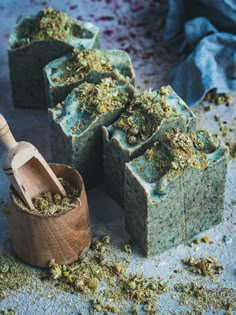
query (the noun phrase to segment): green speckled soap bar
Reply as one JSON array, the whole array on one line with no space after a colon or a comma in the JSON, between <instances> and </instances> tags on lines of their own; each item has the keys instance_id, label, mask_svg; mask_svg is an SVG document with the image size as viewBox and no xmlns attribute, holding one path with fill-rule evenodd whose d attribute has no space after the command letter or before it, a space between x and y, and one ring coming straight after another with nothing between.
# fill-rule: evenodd
<instances>
[{"instance_id":1,"label":"green speckled soap bar","mask_svg":"<svg viewBox=\"0 0 236 315\"><path fill-rule=\"evenodd\" d=\"M172 128L176 128L183 132L196 130L196 119L193 113L183 101L177 95L170 86L163 87L159 91L147 92L137 92L129 107L113 125L103 128L104 162L105 176L105 180L108 192L114 200L123 206L124 180L124 173L125 163L140 155L166 132Z\"/></svg>"},{"instance_id":2,"label":"green speckled soap bar","mask_svg":"<svg viewBox=\"0 0 236 315\"><path fill-rule=\"evenodd\" d=\"M124 110L129 102L129 98L132 97L133 90L125 85L121 85L112 78L104 78L99 84L83 83L72 91L63 102L59 103L55 108L49 110L51 125L51 137L52 157L54 162L67 164L78 170L82 175L87 189L90 188L103 180L102 138L101 130L101 126L106 126L114 122Z\"/></svg>"},{"instance_id":3,"label":"green speckled soap bar","mask_svg":"<svg viewBox=\"0 0 236 315\"><path fill-rule=\"evenodd\" d=\"M129 83L134 84L135 76L130 57L125 51L119 50L90 50L82 51L74 50L72 53L52 61L44 69L45 84L48 100L48 107L52 107L66 98L66 97L72 90L74 88L84 82L95 83L99 83L102 78L111 77Z\"/></svg>"},{"instance_id":4,"label":"green speckled soap bar","mask_svg":"<svg viewBox=\"0 0 236 315\"><path fill-rule=\"evenodd\" d=\"M125 175L125 191L124 195L125 209L125 219L126 229L142 249L145 255L154 255L190 239L198 233L209 228L222 221L224 208L224 197L227 167L227 150L219 143L218 139L214 138L206 131L198 131L191 134L178 132L174 129L162 136L160 141L155 143L152 148L148 150L141 156L126 164Z\"/></svg>"},{"instance_id":5,"label":"green speckled soap bar","mask_svg":"<svg viewBox=\"0 0 236 315\"><path fill-rule=\"evenodd\" d=\"M51 61L73 51L74 48L81 49L91 49L100 47L100 36L99 29L92 24L87 22L78 21L69 17L65 14L50 8L40 11L37 15L27 16L20 16L17 21L14 33L10 36L8 50L8 55L10 72L10 76L14 106L28 108L47 108L45 93L43 73L43 68Z\"/></svg>"}]
</instances>

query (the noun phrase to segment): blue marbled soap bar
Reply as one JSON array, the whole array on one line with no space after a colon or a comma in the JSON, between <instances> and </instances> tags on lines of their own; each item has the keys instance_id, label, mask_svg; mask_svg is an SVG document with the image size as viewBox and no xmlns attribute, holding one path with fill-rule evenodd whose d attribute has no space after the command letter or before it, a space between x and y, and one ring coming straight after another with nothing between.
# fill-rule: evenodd
<instances>
[{"instance_id":1,"label":"blue marbled soap bar","mask_svg":"<svg viewBox=\"0 0 236 315\"><path fill-rule=\"evenodd\" d=\"M44 69L45 85L48 101L48 107L53 107L58 103L64 100L69 93L77 86L84 82L97 83L103 78L108 77L112 77L131 84L134 84L135 76L130 57L125 51L119 50L86 50L82 51L74 50L72 53L52 61Z\"/></svg>"},{"instance_id":2,"label":"blue marbled soap bar","mask_svg":"<svg viewBox=\"0 0 236 315\"><path fill-rule=\"evenodd\" d=\"M194 114L184 102L173 90L170 86L161 87L160 91L150 91L140 92L136 91L136 95L131 102L129 107L113 125L103 128L104 163L105 179L107 190L111 197L123 206L124 182L124 177L125 163L142 154L157 140L166 132L172 128L176 128L183 132L196 130L196 118Z\"/></svg>"},{"instance_id":3,"label":"blue marbled soap bar","mask_svg":"<svg viewBox=\"0 0 236 315\"><path fill-rule=\"evenodd\" d=\"M126 164L125 177L125 219L126 229L140 246L145 255L153 255L161 252L171 247L187 241L200 232L205 230L222 221L224 208L224 200L227 166L227 149L222 145L206 131L200 131L190 134L183 133L173 130L163 136L163 137L141 156Z\"/></svg>"},{"instance_id":4,"label":"blue marbled soap bar","mask_svg":"<svg viewBox=\"0 0 236 315\"><path fill-rule=\"evenodd\" d=\"M47 108L47 103L45 94L43 69L49 62L70 52L75 48L83 50L86 49L100 48L100 33L98 28L91 23L79 21L71 18L65 14L52 8L48 8L35 15L27 16L20 16L17 21L14 32L11 35L9 40L8 53L10 77L14 107L35 108Z\"/></svg>"},{"instance_id":5,"label":"blue marbled soap bar","mask_svg":"<svg viewBox=\"0 0 236 315\"><path fill-rule=\"evenodd\" d=\"M102 134L101 127L109 125L115 121L125 109L128 105L130 97L133 95L133 89L126 85L122 85L117 81L111 78L103 78L99 84L89 83L85 82L75 89L67 96L65 100L52 109L49 109L51 130L51 144L53 161L67 164L78 170L82 175L87 189L92 187L103 180L103 163L102 140Z\"/></svg>"}]
</instances>

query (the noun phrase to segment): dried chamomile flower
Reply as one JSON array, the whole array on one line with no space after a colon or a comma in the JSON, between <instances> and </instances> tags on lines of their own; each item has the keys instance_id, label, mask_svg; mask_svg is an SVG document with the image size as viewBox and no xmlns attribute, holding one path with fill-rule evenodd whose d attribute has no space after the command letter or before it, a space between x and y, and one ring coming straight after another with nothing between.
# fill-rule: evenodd
<instances>
[{"instance_id":1,"label":"dried chamomile flower","mask_svg":"<svg viewBox=\"0 0 236 315\"><path fill-rule=\"evenodd\" d=\"M58 193L53 196L53 200L55 204L60 204L61 200L62 200L62 196Z\"/></svg>"},{"instance_id":2,"label":"dried chamomile flower","mask_svg":"<svg viewBox=\"0 0 236 315\"><path fill-rule=\"evenodd\" d=\"M135 281L129 281L128 284L128 288L132 290L136 289L136 285Z\"/></svg>"},{"instance_id":3,"label":"dried chamomile flower","mask_svg":"<svg viewBox=\"0 0 236 315\"><path fill-rule=\"evenodd\" d=\"M59 279L62 275L62 267L58 264L56 264L54 259L53 259L49 262L50 272L53 279Z\"/></svg>"},{"instance_id":4,"label":"dried chamomile flower","mask_svg":"<svg viewBox=\"0 0 236 315\"><path fill-rule=\"evenodd\" d=\"M202 239L203 242L205 243L209 243L210 241L210 237L207 235L205 235Z\"/></svg>"},{"instance_id":5,"label":"dried chamomile flower","mask_svg":"<svg viewBox=\"0 0 236 315\"><path fill-rule=\"evenodd\" d=\"M130 244L125 244L122 246L122 250L128 254L132 254L132 249Z\"/></svg>"},{"instance_id":6,"label":"dried chamomile flower","mask_svg":"<svg viewBox=\"0 0 236 315\"><path fill-rule=\"evenodd\" d=\"M39 212L41 212L45 210L49 207L49 204L48 200L43 199L43 195L42 197L40 196L38 197L36 197L35 201L34 199L34 204L35 208L39 210Z\"/></svg>"},{"instance_id":7,"label":"dried chamomile flower","mask_svg":"<svg viewBox=\"0 0 236 315\"><path fill-rule=\"evenodd\" d=\"M118 274L122 274L123 273L123 269L121 265L114 265L112 268L114 272Z\"/></svg>"},{"instance_id":8,"label":"dried chamomile flower","mask_svg":"<svg viewBox=\"0 0 236 315\"><path fill-rule=\"evenodd\" d=\"M199 239L201 238L198 237L194 238L193 243L198 244L199 244L201 240Z\"/></svg>"},{"instance_id":9,"label":"dried chamomile flower","mask_svg":"<svg viewBox=\"0 0 236 315\"><path fill-rule=\"evenodd\" d=\"M14 309L5 309L0 311L0 315L15 315L16 314Z\"/></svg>"},{"instance_id":10,"label":"dried chamomile flower","mask_svg":"<svg viewBox=\"0 0 236 315\"><path fill-rule=\"evenodd\" d=\"M217 260L214 256L214 258L211 257L203 258L196 259L192 257L191 256L188 260L184 261L181 261L187 266L188 266L190 271L194 273L200 274L204 276L213 276L213 274L219 274L223 269L223 267L219 265L218 264Z\"/></svg>"},{"instance_id":11,"label":"dried chamomile flower","mask_svg":"<svg viewBox=\"0 0 236 315\"><path fill-rule=\"evenodd\" d=\"M92 249L99 252L104 252L106 249L103 243L103 242L97 240L97 241L94 242L91 246Z\"/></svg>"},{"instance_id":12,"label":"dried chamomile flower","mask_svg":"<svg viewBox=\"0 0 236 315\"><path fill-rule=\"evenodd\" d=\"M89 280L88 284L89 290L90 288L93 292L94 291L98 288L99 284L99 280L97 278L93 277L90 279Z\"/></svg>"},{"instance_id":13,"label":"dried chamomile flower","mask_svg":"<svg viewBox=\"0 0 236 315\"><path fill-rule=\"evenodd\" d=\"M102 237L102 242L105 244L110 244L111 240L111 237L108 235L106 235Z\"/></svg>"},{"instance_id":14,"label":"dried chamomile flower","mask_svg":"<svg viewBox=\"0 0 236 315\"><path fill-rule=\"evenodd\" d=\"M83 280L84 279L79 279L75 281L74 286L76 290L81 292L85 290L85 284Z\"/></svg>"},{"instance_id":15,"label":"dried chamomile flower","mask_svg":"<svg viewBox=\"0 0 236 315\"><path fill-rule=\"evenodd\" d=\"M2 263L0 265L0 273L6 273L10 270L10 266L8 264Z\"/></svg>"}]
</instances>

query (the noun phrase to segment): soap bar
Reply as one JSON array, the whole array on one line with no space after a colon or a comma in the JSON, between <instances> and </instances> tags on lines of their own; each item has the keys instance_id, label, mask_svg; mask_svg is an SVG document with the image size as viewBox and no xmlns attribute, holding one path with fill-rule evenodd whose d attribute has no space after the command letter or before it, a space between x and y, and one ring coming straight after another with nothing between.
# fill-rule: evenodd
<instances>
[{"instance_id":1,"label":"soap bar","mask_svg":"<svg viewBox=\"0 0 236 315\"><path fill-rule=\"evenodd\" d=\"M125 209L125 225L128 232L140 246L145 256L159 254L169 248L187 241L200 232L205 230L222 221L223 216L225 187L227 167L227 149L206 131L197 131L191 134L182 133L174 129L162 135L164 136L142 155L125 165L125 191L124 195Z\"/></svg>"},{"instance_id":2,"label":"soap bar","mask_svg":"<svg viewBox=\"0 0 236 315\"><path fill-rule=\"evenodd\" d=\"M121 81L126 81L134 85L135 76L130 57L125 51L119 50L89 50L81 51L75 49L72 53L52 61L44 69L45 84L47 93L48 107L53 107L58 103L64 100L69 93L77 86L84 82L95 83L99 83L102 78L109 77L120 78Z\"/></svg>"},{"instance_id":3,"label":"soap bar","mask_svg":"<svg viewBox=\"0 0 236 315\"><path fill-rule=\"evenodd\" d=\"M78 21L69 17L65 14L50 7L41 11L37 15L25 16L20 16L17 21L15 29L13 33L9 38L8 55L13 102L15 107L34 108L47 108L44 84L43 68L51 61L73 51L74 48L83 49L100 48L100 36L99 29L92 24L87 22Z\"/></svg>"},{"instance_id":4,"label":"soap bar","mask_svg":"<svg viewBox=\"0 0 236 315\"><path fill-rule=\"evenodd\" d=\"M120 85L119 82L111 78L103 78L100 83L96 84L84 82L80 86L76 88L68 95L64 101L56 105L53 109L49 109L50 122L51 128L51 139L52 157L54 162L67 164L78 170L81 174L85 182L86 188L91 188L103 180L103 166L102 137L101 126L106 126L115 121L126 107L129 102L129 98L132 97L133 91L130 86L124 85Z\"/></svg>"},{"instance_id":5,"label":"soap bar","mask_svg":"<svg viewBox=\"0 0 236 315\"><path fill-rule=\"evenodd\" d=\"M176 128L183 132L188 131L192 131L196 129L196 118L192 112L184 102L177 95L170 86L162 86L159 91L151 91L137 92L128 108L115 123L108 127L103 128L104 164L106 189L110 196L123 207L124 179L124 175L125 163L142 154L160 137L167 131L172 128Z\"/></svg>"}]
</instances>

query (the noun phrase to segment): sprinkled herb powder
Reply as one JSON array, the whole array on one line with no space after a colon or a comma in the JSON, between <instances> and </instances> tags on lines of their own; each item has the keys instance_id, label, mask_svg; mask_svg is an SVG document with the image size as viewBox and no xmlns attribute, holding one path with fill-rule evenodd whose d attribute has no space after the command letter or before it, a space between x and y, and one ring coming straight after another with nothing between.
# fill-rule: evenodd
<instances>
[{"instance_id":1,"label":"sprinkled herb powder","mask_svg":"<svg viewBox=\"0 0 236 315\"><path fill-rule=\"evenodd\" d=\"M6 250L1 250L0 253L0 300L9 295L9 294L11 290L16 290L30 282L30 277L32 274L32 272L29 268L28 270L24 264L23 264L10 253Z\"/></svg>"}]
</instances>

